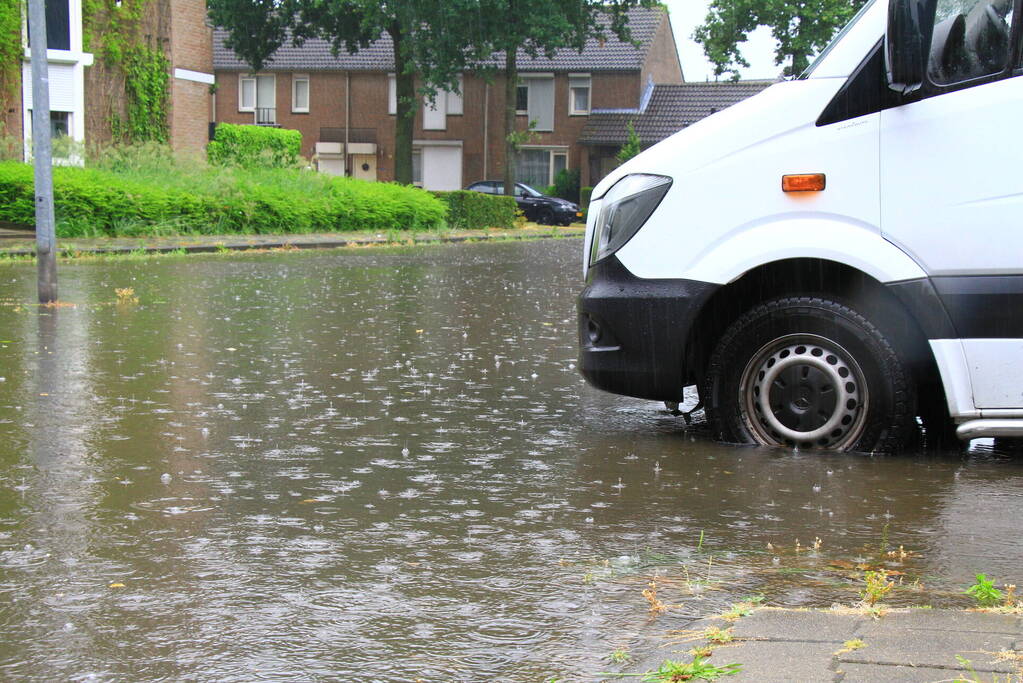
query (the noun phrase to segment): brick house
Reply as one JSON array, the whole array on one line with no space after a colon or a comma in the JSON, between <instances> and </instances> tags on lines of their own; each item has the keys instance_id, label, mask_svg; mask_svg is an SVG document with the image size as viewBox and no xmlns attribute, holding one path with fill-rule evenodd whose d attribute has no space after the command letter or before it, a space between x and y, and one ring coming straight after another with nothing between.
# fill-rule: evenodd
<instances>
[{"instance_id":1,"label":"brick house","mask_svg":"<svg viewBox=\"0 0 1023 683\"><path fill-rule=\"evenodd\" d=\"M111 139L111 121L115 115L123 116L125 99L124 76L84 49L82 0L46 0L51 119L51 130L55 136L64 135L80 143L89 142L108 143ZM162 50L170 62L168 121L170 145L178 152L202 154L208 139L208 126L212 113L212 30L206 22L206 0L154 0L146 5L137 30L141 39ZM20 78L2 115L5 133L23 139L28 155L31 126L32 91L30 53L26 45Z\"/></svg>"},{"instance_id":2,"label":"brick house","mask_svg":"<svg viewBox=\"0 0 1023 683\"><path fill-rule=\"evenodd\" d=\"M224 45L225 32L214 31L213 60L216 79L215 120L219 122L272 125L298 130L303 134L303 154L315 159L320 171L374 180L393 180L395 106L392 44L386 35L358 53L333 55L328 42L308 39L302 47L281 46L260 73L254 73ZM552 58L519 56L518 130L525 130L531 120L537 123L533 137L522 146L516 161L519 180L541 186L549 185L560 168L579 168L583 186L593 182L588 148L578 141L589 117L601 112L635 110L656 84L677 84L684 80L671 27L664 9L631 9L629 25L635 45L612 38L589 41L583 51L558 50ZM481 179L502 177L505 160L503 127L504 83L499 74L491 82L469 71L462 75L460 93L441 93L433 104L423 103L416 116L414 138L414 174L416 182L429 189L456 189ZM491 66L500 67L504 59L498 58Z\"/></svg>"}]
</instances>

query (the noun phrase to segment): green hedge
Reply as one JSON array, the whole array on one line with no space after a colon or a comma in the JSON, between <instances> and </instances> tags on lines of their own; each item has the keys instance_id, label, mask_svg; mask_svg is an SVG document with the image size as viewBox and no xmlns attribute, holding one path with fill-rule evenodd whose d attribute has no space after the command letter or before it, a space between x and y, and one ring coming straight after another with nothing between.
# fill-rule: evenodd
<instances>
[{"instance_id":1,"label":"green hedge","mask_svg":"<svg viewBox=\"0 0 1023 683\"><path fill-rule=\"evenodd\" d=\"M309 171L284 169L192 168L172 166L124 173L96 168L58 167L54 169L55 205L58 237L108 236L134 236L162 234L299 233L365 230L377 231L437 229L444 226L447 213L444 203L421 189L328 176ZM33 168L28 164L0 161L0 220L34 226Z\"/></svg>"},{"instance_id":2,"label":"green hedge","mask_svg":"<svg viewBox=\"0 0 1023 683\"><path fill-rule=\"evenodd\" d=\"M448 226L455 229L513 228L517 207L515 199L511 197L490 195L473 191L459 190L446 192L431 193L446 203L448 208Z\"/></svg>"},{"instance_id":3,"label":"green hedge","mask_svg":"<svg viewBox=\"0 0 1023 683\"><path fill-rule=\"evenodd\" d=\"M207 146L207 157L211 163L222 165L234 164L250 167L265 167L284 168L294 166L298 163L301 150L302 137L300 131L263 126L220 123L216 126L214 138Z\"/></svg>"},{"instance_id":4,"label":"green hedge","mask_svg":"<svg viewBox=\"0 0 1023 683\"><path fill-rule=\"evenodd\" d=\"M588 208L591 200L591 196L593 191L593 187L583 187L580 191L580 205L584 210Z\"/></svg>"}]
</instances>

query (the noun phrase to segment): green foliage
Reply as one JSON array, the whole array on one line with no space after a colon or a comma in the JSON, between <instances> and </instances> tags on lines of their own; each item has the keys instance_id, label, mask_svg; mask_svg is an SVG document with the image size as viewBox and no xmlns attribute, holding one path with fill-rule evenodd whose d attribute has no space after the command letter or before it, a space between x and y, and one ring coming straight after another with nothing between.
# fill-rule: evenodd
<instances>
[{"instance_id":1,"label":"green foliage","mask_svg":"<svg viewBox=\"0 0 1023 683\"><path fill-rule=\"evenodd\" d=\"M155 141L166 142L168 137L167 109L169 97L169 61L161 50L139 45L128 48L124 53L122 67L125 77L125 85L127 97L127 120L123 131L115 131L115 135L133 142Z\"/></svg>"},{"instance_id":2,"label":"green foliage","mask_svg":"<svg viewBox=\"0 0 1023 683\"><path fill-rule=\"evenodd\" d=\"M207 149L208 160L212 163L220 165L234 164L247 167L261 167L284 168L295 166L298 162L301 149L302 137L300 131L261 126L220 123L216 128L214 140L209 143Z\"/></svg>"},{"instance_id":3,"label":"green foliage","mask_svg":"<svg viewBox=\"0 0 1023 683\"><path fill-rule=\"evenodd\" d=\"M711 0L705 22L693 33L693 38L704 46L705 55L715 65L715 74L730 74L734 80L739 80L739 67L748 67L749 63L744 59L739 46L746 41L748 34L761 26L769 26L776 41L775 64L787 63L785 70L787 75L799 75L809 65L809 57L826 47L835 33L848 22L866 0L811 0L807 2L796 2L792 0Z\"/></svg>"},{"instance_id":4,"label":"green foliage","mask_svg":"<svg viewBox=\"0 0 1023 683\"><path fill-rule=\"evenodd\" d=\"M0 104L5 112L12 97L16 95L22 61L22 26L21 11L22 3L14 0L9 0L0 3Z\"/></svg>"},{"instance_id":5,"label":"green foliage","mask_svg":"<svg viewBox=\"0 0 1023 683\"><path fill-rule=\"evenodd\" d=\"M575 203L579 203L580 193L580 173L578 169L562 169L555 175L553 191L549 194Z\"/></svg>"},{"instance_id":6,"label":"green foliage","mask_svg":"<svg viewBox=\"0 0 1023 683\"><path fill-rule=\"evenodd\" d=\"M618 674L622 676L643 676L642 681L646 683L673 683L677 681L714 681L724 676L739 674L741 670L741 665L737 663L731 663L720 667L708 663L705 656L696 655L691 662L685 663L668 659L663 661L658 669L642 674Z\"/></svg>"},{"instance_id":7,"label":"green foliage","mask_svg":"<svg viewBox=\"0 0 1023 683\"><path fill-rule=\"evenodd\" d=\"M517 204L513 197L491 195L472 191L459 190L448 192L433 192L432 194L447 204L448 226L455 229L510 228L514 227L515 215Z\"/></svg>"},{"instance_id":8,"label":"green foliage","mask_svg":"<svg viewBox=\"0 0 1023 683\"><path fill-rule=\"evenodd\" d=\"M149 0L82 0L83 30L83 47L85 51L99 52L102 58L109 63L120 64L126 51L138 41L138 28Z\"/></svg>"},{"instance_id":9,"label":"green foliage","mask_svg":"<svg viewBox=\"0 0 1023 683\"><path fill-rule=\"evenodd\" d=\"M627 123L627 139L625 143L617 153L616 157L620 163L624 163L639 154L641 150L641 140L636 132L632 120Z\"/></svg>"},{"instance_id":10,"label":"green foliage","mask_svg":"<svg viewBox=\"0 0 1023 683\"><path fill-rule=\"evenodd\" d=\"M58 237L129 236L164 234L297 233L367 230L375 231L436 229L445 225L445 205L427 192L413 188L332 177L302 170L205 167L198 163L174 162L169 154L156 156L151 161L122 152L107 163L86 168L61 166L54 169L55 205ZM22 163L0 162L0 220L33 226L35 218L32 167Z\"/></svg>"},{"instance_id":11,"label":"green foliage","mask_svg":"<svg viewBox=\"0 0 1023 683\"><path fill-rule=\"evenodd\" d=\"M580 205L584 210L588 208L590 203L593 190L593 187L582 187L580 190Z\"/></svg>"},{"instance_id":12,"label":"green foliage","mask_svg":"<svg viewBox=\"0 0 1023 683\"><path fill-rule=\"evenodd\" d=\"M894 582L890 581L886 573L883 571L865 571L863 576L864 582L864 587L861 593L862 598L865 603L872 607L894 588Z\"/></svg>"},{"instance_id":13,"label":"green foliage","mask_svg":"<svg viewBox=\"0 0 1023 683\"><path fill-rule=\"evenodd\" d=\"M144 44L141 26L148 0L82 0L84 50L97 53L107 67L124 76L125 94L124 115L119 114L116 106L109 116L112 137L129 142L166 141L168 137L169 70L169 61L160 48Z\"/></svg>"},{"instance_id":14,"label":"green foliage","mask_svg":"<svg viewBox=\"0 0 1023 683\"><path fill-rule=\"evenodd\" d=\"M976 583L968 588L965 593L973 597L981 607L990 607L998 605L1003 601L1004 597L1001 591L994 587L994 581L987 579L986 575L979 572L976 576Z\"/></svg>"}]
</instances>

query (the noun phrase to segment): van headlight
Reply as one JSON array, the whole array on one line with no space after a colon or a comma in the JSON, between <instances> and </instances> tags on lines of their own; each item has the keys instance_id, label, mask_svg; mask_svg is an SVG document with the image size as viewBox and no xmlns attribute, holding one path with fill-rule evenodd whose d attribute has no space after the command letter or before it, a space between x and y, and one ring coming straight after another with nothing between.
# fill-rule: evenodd
<instances>
[{"instance_id":1,"label":"van headlight","mask_svg":"<svg viewBox=\"0 0 1023 683\"><path fill-rule=\"evenodd\" d=\"M590 255L590 266L616 252L628 242L645 223L664 197L672 183L672 179L664 176L645 174L631 174L624 177L614 184L602 199L601 209L595 225Z\"/></svg>"}]
</instances>

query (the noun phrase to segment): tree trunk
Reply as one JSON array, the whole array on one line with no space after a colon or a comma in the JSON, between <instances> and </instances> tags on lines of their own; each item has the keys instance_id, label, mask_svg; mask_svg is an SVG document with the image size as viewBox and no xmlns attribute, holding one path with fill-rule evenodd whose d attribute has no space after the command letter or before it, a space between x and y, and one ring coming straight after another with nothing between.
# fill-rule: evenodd
<instances>
[{"instance_id":1,"label":"tree trunk","mask_svg":"<svg viewBox=\"0 0 1023 683\"><path fill-rule=\"evenodd\" d=\"M403 35L400 27L396 23L389 31L393 42L396 77L396 101L394 167L395 182L404 185L411 185L413 181L412 148L415 116L418 102L415 92L415 74L409 67L404 54Z\"/></svg>"},{"instance_id":2,"label":"tree trunk","mask_svg":"<svg viewBox=\"0 0 1023 683\"><path fill-rule=\"evenodd\" d=\"M517 88L518 84L517 67L517 46L508 46L506 50L505 83L505 102L504 123L505 141L504 192L505 196L513 196L515 188L515 161L517 145L514 137L517 105Z\"/></svg>"}]
</instances>

